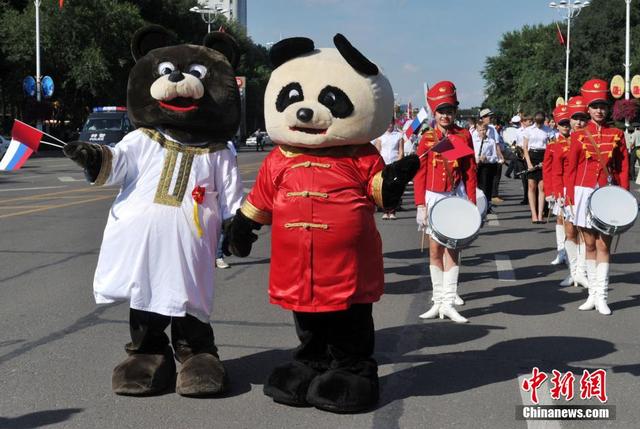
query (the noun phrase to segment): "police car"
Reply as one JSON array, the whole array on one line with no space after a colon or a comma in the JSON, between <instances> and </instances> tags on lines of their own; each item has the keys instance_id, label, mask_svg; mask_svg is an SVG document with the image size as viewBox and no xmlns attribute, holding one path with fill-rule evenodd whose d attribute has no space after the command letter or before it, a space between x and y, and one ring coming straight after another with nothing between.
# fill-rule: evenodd
<instances>
[{"instance_id":1,"label":"police car","mask_svg":"<svg viewBox=\"0 0 640 429\"><path fill-rule=\"evenodd\" d=\"M79 140L99 144L104 144L112 146L121 141L126 134L134 130L135 126L129 120L126 107L116 106L104 106L102 107L95 107L87 119L79 135Z\"/></svg>"}]
</instances>

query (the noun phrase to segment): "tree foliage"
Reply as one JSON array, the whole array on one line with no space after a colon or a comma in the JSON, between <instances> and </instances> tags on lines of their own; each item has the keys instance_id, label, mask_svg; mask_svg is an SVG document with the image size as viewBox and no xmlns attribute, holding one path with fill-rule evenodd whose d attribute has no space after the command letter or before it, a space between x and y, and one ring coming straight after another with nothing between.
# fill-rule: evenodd
<instances>
[{"instance_id":1,"label":"tree foliage","mask_svg":"<svg viewBox=\"0 0 640 429\"><path fill-rule=\"evenodd\" d=\"M565 73L565 47L558 43L556 23L546 25L526 26L519 30L504 34L499 44L498 54L487 59L482 74L485 80L487 97L483 103L506 117L520 111L532 113L537 110L552 111L557 98L564 95ZM578 94L581 83L596 76L608 81L616 74L624 74L625 0L593 0L591 5L587 7L572 21L571 28L569 96ZM640 5L633 1L631 17L631 52L632 74L640 72ZM566 39L566 22L559 24Z\"/></svg>"},{"instance_id":2,"label":"tree foliage","mask_svg":"<svg viewBox=\"0 0 640 429\"><path fill-rule=\"evenodd\" d=\"M58 119L71 120L74 128L83 122L90 107L98 105L124 105L126 101L126 90L128 75L133 63L130 51L130 41L134 31L146 23L157 23L175 33L179 42L200 44L206 34L207 26L198 14L190 13L188 9L196 4L195 0L68 0L60 10L56 0L42 0L40 11L41 75L51 75L56 83L54 98L61 106ZM26 76L35 74L35 8L32 1L16 0L0 0L0 100L5 129L9 126L11 117L22 117L27 100L22 92L22 81ZM237 39L242 53L237 73L247 77L247 128L263 127L262 106L264 89L271 70L266 49L253 43L242 27L233 22L227 22L223 16L218 16L212 26L212 31L222 27Z\"/></svg>"}]
</instances>

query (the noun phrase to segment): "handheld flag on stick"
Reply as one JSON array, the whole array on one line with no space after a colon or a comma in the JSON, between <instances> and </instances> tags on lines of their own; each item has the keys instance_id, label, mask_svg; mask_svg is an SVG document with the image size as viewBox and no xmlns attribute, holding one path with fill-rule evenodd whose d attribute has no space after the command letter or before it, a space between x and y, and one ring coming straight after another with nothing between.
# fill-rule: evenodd
<instances>
[{"instance_id":1,"label":"handheld flag on stick","mask_svg":"<svg viewBox=\"0 0 640 429\"><path fill-rule=\"evenodd\" d=\"M449 161L453 161L467 156L474 155L474 151L461 136L454 135L450 135L441 140L426 152L419 157L421 158L425 156L431 151L439 153L446 159Z\"/></svg>"},{"instance_id":2,"label":"handheld flag on stick","mask_svg":"<svg viewBox=\"0 0 640 429\"><path fill-rule=\"evenodd\" d=\"M429 117L426 111L423 107L418 113L416 117L411 121L409 126L405 129L405 134L407 138L409 138L420 129L421 124Z\"/></svg>"},{"instance_id":3,"label":"handheld flag on stick","mask_svg":"<svg viewBox=\"0 0 640 429\"><path fill-rule=\"evenodd\" d=\"M556 21L557 31L557 36L558 40L561 45L565 46L566 44L563 34L560 28L558 23Z\"/></svg>"},{"instance_id":4,"label":"handheld flag on stick","mask_svg":"<svg viewBox=\"0 0 640 429\"><path fill-rule=\"evenodd\" d=\"M38 150L43 133L38 130L28 126L20 121L15 121L12 130L12 140L0 163L0 170L7 171L19 170L33 152Z\"/></svg>"}]
</instances>

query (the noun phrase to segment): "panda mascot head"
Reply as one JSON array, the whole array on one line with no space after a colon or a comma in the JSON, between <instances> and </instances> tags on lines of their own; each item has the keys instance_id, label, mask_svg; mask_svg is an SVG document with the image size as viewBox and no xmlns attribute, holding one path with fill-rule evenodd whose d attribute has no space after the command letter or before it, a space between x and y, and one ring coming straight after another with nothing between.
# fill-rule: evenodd
<instances>
[{"instance_id":1,"label":"panda mascot head","mask_svg":"<svg viewBox=\"0 0 640 429\"><path fill-rule=\"evenodd\" d=\"M337 34L333 39L336 48L315 49L313 40L298 37L282 40L273 46L270 52L271 60L275 68L266 87L264 112L267 131L273 141L279 144L311 148L315 148L369 143L373 139L383 134L393 113L393 93L390 83L377 67L349 43L343 35Z\"/></svg>"},{"instance_id":2,"label":"panda mascot head","mask_svg":"<svg viewBox=\"0 0 640 429\"><path fill-rule=\"evenodd\" d=\"M236 133L240 120L240 99L234 72L239 56L239 50L234 38L223 32L212 32L206 36L202 45L181 44L175 46L172 35L161 26L149 25L138 30L134 35L131 46L133 56L136 62L129 75L127 94L128 115L136 127L159 128L185 145L194 142L226 141Z\"/></svg>"}]
</instances>

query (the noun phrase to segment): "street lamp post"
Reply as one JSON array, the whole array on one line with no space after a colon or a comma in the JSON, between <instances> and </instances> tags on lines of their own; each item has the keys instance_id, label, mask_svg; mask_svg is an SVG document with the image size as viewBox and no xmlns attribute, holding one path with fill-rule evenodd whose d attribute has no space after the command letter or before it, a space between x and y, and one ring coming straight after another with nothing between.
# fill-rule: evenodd
<instances>
[{"instance_id":1,"label":"street lamp post","mask_svg":"<svg viewBox=\"0 0 640 429\"><path fill-rule=\"evenodd\" d=\"M567 19L567 29L566 52L565 88L565 103L568 99L569 73L570 42L571 19L577 16L583 8L590 5L590 1L572 0L562 0L558 3L554 2L549 3L549 7L556 9Z\"/></svg>"},{"instance_id":2,"label":"street lamp post","mask_svg":"<svg viewBox=\"0 0 640 429\"><path fill-rule=\"evenodd\" d=\"M216 6L213 8L206 6L201 7L199 6L195 6L188 9L192 12L200 14L203 20L208 26L208 33L212 32L211 31L211 25L215 20L215 16L220 13L226 13L230 10L220 8Z\"/></svg>"},{"instance_id":3,"label":"street lamp post","mask_svg":"<svg viewBox=\"0 0 640 429\"><path fill-rule=\"evenodd\" d=\"M625 45L625 100L629 100L630 78L630 10L631 0L626 0L626 22Z\"/></svg>"},{"instance_id":4,"label":"street lamp post","mask_svg":"<svg viewBox=\"0 0 640 429\"><path fill-rule=\"evenodd\" d=\"M41 87L42 89L41 82L40 57L40 34L39 15L39 11L41 0L34 0L35 11L36 31L36 74L35 78L36 82L36 93L37 107L38 117L36 127L40 130L42 130L42 122L40 117Z\"/></svg>"}]
</instances>

